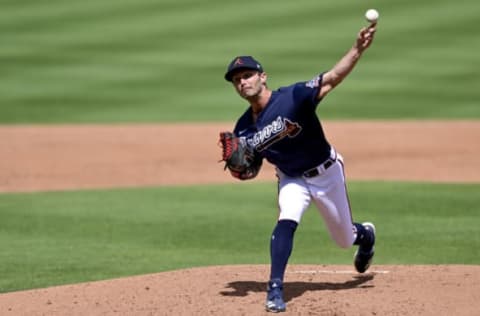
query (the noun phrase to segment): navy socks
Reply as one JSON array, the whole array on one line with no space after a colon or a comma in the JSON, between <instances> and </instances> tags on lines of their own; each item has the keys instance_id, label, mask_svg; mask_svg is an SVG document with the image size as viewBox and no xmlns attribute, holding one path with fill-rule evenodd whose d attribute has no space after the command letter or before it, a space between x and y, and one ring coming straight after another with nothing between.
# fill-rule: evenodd
<instances>
[{"instance_id":1,"label":"navy socks","mask_svg":"<svg viewBox=\"0 0 480 316\"><path fill-rule=\"evenodd\" d=\"M271 262L271 272L270 279L278 279L283 280L287 264L293 248L293 240L295 231L298 225L295 221L289 220L279 220L272 234L270 246Z\"/></svg>"},{"instance_id":2,"label":"navy socks","mask_svg":"<svg viewBox=\"0 0 480 316\"><path fill-rule=\"evenodd\" d=\"M280 220L273 231L270 244L271 266L271 270L270 279L278 279L283 281L285 272L289 258L292 252L293 246L294 234L298 225L295 221L289 220ZM357 236L354 242L354 245L358 245L363 248L371 247L374 241L374 237L372 233L366 229L362 224L354 223L357 232Z\"/></svg>"}]
</instances>

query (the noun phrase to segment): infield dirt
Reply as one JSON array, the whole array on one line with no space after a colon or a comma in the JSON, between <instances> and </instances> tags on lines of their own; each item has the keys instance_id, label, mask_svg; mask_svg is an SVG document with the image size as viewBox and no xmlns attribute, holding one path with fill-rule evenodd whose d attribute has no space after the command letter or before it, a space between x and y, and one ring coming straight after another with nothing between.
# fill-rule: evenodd
<instances>
[{"instance_id":1,"label":"infield dirt","mask_svg":"<svg viewBox=\"0 0 480 316\"><path fill-rule=\"evenodd\" d=\"M230 124L169 124L165 125L107 126L0 126L0 192L15 192L193 184L234 182L217 162L221 153L216 143L219 131L232 129ZM0 315L266 315L263 309L268 265L252 265L248 266L221 266L197 268L118 279L10 293L0 294ZM368 273L360 275L354 272L351 266L314 266L292 265L287 268L285 297L288 305L287 315L480 315L480 266L453 265L443 266L372 266ZM325 128L328 138L345 158L347 178L351 180L396 180L442 182L480 182L480 123L475 121L409 122L325 122ZM275 180L273 167L266 165L256 181Z\"/></svg>"},{"instance_id":2,"label":"infield dirt","mask_svg":"<svg viewBox=\"0 0 480 316\"><path fill-rule=\"evenodd\" d=\"M218 161L220 157L220 149L217 144L219 131L231 130L231 124L179 124L126 126L122 125L104 126L99 125L59 126L0 126L0 192L58 190L213 183L239 182L228 175ZM328 138L345 159L347 180L401 180L443 182L480 182L480 121L420 121L391 122L371 121L367 122L325 122L324 126ZM275 180L274 169L266 163L258 178L252 181Z\"/></svg>"}]
</instances>

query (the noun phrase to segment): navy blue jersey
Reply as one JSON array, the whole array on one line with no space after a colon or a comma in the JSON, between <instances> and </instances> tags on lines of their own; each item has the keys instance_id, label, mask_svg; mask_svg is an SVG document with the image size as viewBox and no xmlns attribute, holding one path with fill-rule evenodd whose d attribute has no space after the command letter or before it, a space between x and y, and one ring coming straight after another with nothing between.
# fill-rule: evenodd
<instances>
[{"instance_id":1,"label":"navy blue jersey","mask_svg":"<svg viewBox=\"0 0 480 316\"><path fill-rule=\"evenodd\" d=\"M283 172L290 176L300 176L307 170L317 166L329 158L331 146L326 139L320 122L315 111L320 100L317 98L321 83L322 75L307 82L299 82L289 86L280 88L272 93L271 97L266 106L258 116L256 122L253 121L252 110L251 106L239 119L235 127L234 132L237 136L246 138L249 145L253 147L263 157L276 166Z\"/></svg>"}]
</instances>

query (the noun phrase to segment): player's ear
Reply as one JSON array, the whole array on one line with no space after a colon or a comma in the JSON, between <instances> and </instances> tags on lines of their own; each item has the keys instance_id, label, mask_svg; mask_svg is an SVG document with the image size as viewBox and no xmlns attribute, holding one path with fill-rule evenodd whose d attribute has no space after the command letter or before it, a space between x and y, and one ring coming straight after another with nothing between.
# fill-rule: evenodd
<instances>
[{"instance_id":1,"label":"player's ear","mask_svg":"<svg viewBox=\"0 0 480 316\"><path fill-rule=\"evenodd\" d=\"M259 74L262 84L265 84L266 86L267 79L268 77L266 72L262 72Z\"/></svg>"}]
</instances>

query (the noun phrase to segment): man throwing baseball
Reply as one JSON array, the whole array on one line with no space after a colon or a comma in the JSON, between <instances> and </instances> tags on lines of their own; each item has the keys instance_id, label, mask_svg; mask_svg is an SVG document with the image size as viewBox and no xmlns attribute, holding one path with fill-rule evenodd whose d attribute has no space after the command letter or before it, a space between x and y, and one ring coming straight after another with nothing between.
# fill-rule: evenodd
<instances>
[{"instance_id":1,"label":"man throwing baseball","mask_svg":"<svg viewBox=\"0 0 480 316\"><path fill-rule=\"evenodd\" d=\"M365 272L369 267L374 254L375 230L373 223L353 223L345 182L343 158L327 140L316 112L317 106L353 69L364 52L372 43L376 29L376 22L366 27L361 29L351 49L328 71L324 72L305 82L300 82L272 91L267 86L267 76L260 63L250 56L241 56L234 58L228 66L225 79L232 83L237 93L249 103L249 107L236 123L233 134L244 141L254 152L253 166L249 166L248 172L232 172L233 176L243 180L251 179L256 176L264 158L277 167L276 171L279 182L278 200L279 212L278 220L272 234L270 243L271 267L267 290L266 309L272 312L285 311L286 307L283 297L283 287L284 275L293 245L294 234L306 209L313 202L324 220L331 237L339 247L348 248L354 245L358 246L354 260L354 266L359 273Z\"/></svg>"}]
</instances>

